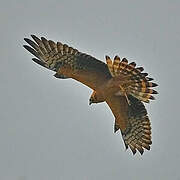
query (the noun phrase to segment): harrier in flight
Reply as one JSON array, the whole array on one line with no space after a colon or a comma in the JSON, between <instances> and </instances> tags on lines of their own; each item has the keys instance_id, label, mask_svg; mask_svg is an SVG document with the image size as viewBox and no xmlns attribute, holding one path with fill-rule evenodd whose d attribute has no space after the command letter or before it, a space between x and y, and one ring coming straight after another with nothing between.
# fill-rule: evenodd
<instances>
[{"instance_id":1,"label":"harrier in flight","mask_svg":"<svg viewBox=\"0 0 180 180\"><path fill-rule=\"evenodd\" d=\"M106 56L106 63L103 62L91 56L81 52L60 42L55 43L54 41L45 39L44 37L39 38L32 34L33 41L27 38L23 39L29 44L23 47L35 56L32 60L38 64L55 72L54 76L61 79L72 78L84 84L93 90L92 94L89 100L89 104L96 103L106 102L114 115L115 119L114 132L120 130L123 138L126 150L129 146L134 155L137 150L143 155L144 149L150 150L150 145L152 144L151 137L151 128L150 121L147 115L147 112L143 103L149 103L149 101L156 99L151 95L158 92L151 88L158 86L154 83L152 78L148 77L148 74L143 72L143 67L137 67L135 62L128 63L128 61L125 57L121 60L119 56L115 56L113 61L109 56Z\"/></svg>"}]
</instances>

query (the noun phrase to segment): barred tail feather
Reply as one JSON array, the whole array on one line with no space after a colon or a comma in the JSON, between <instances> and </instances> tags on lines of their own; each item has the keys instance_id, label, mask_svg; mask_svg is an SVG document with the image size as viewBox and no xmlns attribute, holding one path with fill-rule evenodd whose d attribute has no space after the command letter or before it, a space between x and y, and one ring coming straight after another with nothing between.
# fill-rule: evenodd
<instances>
[{"instance_id":1,"label":"barred tail feather","mask_svg":"<svg viewBox=\"0 0 180 180\"><path fill-rule=\"evenodd\" d=\"M112 61L109 56L105 56L107 65L110 73L112 76L113 78L115 75L113 68L113 64Z\"/></svg>"},{"instance_id":2,"label":"barred tail feather","mask_svg":"<svg viewBox=\"0 0 180 180\"><path fill-rule=\"evenodd\" d=\"M157 84L143 80L139 83L134 83L133 85L133 82L127 87L128 91L128 93L132 95L140 100L148 103L150 99L152 100L156 99L151 95L154 94L158 94L158 92L150 88L158 86L157 85Z\"/></svg>"},{"instance_id":3,"label":"barred tail feather","mask_svg":"<svg viewBox=\"0 0 180 180\"><path fill-rule=\"evenodd\" d=\"M142 101L148 103L150 99L152 100L156 99L150 94L157 94L157 91L150 89L157 86L157 84L152 82L149 82L153 80L153 78L147 77L148 75L148 73L143 73L144 68L142 67L137 67L136 69L136 63L134 62L132 62L128 64L128 60L125 58L124 57L121 62L120 60L121 59L117 56L116 55L113 62L108 55L106 58L107 65L112 76L113 77L119 77L119 78L123 77L124 79L123 83L121 79L120 84L121 87L120 92L121 92L123 88L123 93L116 93L118 94L122 94L127 95L125 94L130 94Z\"/></svg>"},{"instance_id":4,"label":"barred tail feather","mask_svg":"<svg viewBox=\"0 0 180 180\"><path fill-rule=\"evenodd\" d=\"M117 76L118 76L119 72L118 73L118 69L120 62L120 58L117 56L114 57L113 67L114 75Z\"/></svg>"}]
</instances>

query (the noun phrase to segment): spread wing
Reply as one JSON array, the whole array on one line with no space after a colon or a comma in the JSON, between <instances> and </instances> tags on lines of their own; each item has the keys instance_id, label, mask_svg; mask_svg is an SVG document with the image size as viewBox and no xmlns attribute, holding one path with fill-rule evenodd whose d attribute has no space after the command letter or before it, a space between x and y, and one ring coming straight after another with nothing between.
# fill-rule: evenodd
<instances>
[{"instance_id":1,"label":"spread wing","mask_svg":"<svg viewBox=\"0 0 180 180\"><path fill-rule=\"evenodd\" d=\"M37 58L33 58L33 61L41 65L42 66L47 68L56 72L54 76L58 78L72 78L84 84L93 89L95 89L100 86L104 81L109 79L112 77L109 71L107 66L104 62L100 61L93 57L84 53L79 52L78 50L68 46L68 45L58 42L56 43L50 40L48 40L43 37L40 39L34 35L31 36L34 41L31 40L26 38L24 40L30 45L24 45L25 50L26 49L36 57Z\"/></svg>"},{"instance_id":2,"label":"spread wing","mask_svg":"<svg viewBox=\"0 0 180 180\"><path fill-rule=\"evenodd\" d=\"M126 149L127 149L129 146L132 151L134 155L135 154L137 149L142 155L144 151L144 148L148 150L150 150L150 145L152 144L151 137L151 128L149 118L148 118L146 109L142 102L136 98L130 95L129 94L128 98L130 101L130 106L128 103L125 97L123 96L118 96L112 95L114 96L108 97L106 101L113 113L115 117L115 123L114 130L115 132L120 129L122 134Z\"/></svg>"}]
</instances>

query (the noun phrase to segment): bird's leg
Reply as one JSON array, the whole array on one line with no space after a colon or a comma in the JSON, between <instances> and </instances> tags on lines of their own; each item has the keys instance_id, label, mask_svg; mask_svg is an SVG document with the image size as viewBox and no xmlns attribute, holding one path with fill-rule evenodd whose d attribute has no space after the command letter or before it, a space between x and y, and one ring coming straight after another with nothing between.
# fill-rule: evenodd
<instances>
[{"instance_id":1,"label":"bird's leg","mask_svg":"<svg viewBox=\"0 0 180 180\"><path fill-rule=\"evenodd\" d=\"M126 92L124 88L120 85L119 86L123 94L126 98L128 104L131 105Z\"/></svg>"}]
</instances>

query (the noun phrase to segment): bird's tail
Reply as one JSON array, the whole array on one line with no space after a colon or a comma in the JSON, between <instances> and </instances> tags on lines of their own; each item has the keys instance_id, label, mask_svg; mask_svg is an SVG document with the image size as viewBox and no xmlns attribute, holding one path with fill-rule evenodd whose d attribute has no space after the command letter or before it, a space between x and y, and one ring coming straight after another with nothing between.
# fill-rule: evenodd
<instances>
[{"instance_id":1,"label":"bird's tail","mask_svg":"<svg viewBox=\"0 0 180 180\"><path fill-rule=\"evenodd\" d=\"M153 90L152 88L157 86L157 84L152 82L153 78L149 78L147 73L143 73L144 68L142 67L136 67L136 63L134 62L132 62L128 64L128 60L125 58L122 59L122 60L117 56L114 57L114 61L111 60L109 56L106 56L106 60L108 68L113 78L114 76L117 80L119 77L119 83L120 91L119 95L123 95L121 94L127 95L125 96L131 95L144 102L148 103L150 99L152 100L156 99L151 95L154 94L158 94L157 91Z\"/></svg>"}]
</instances>

